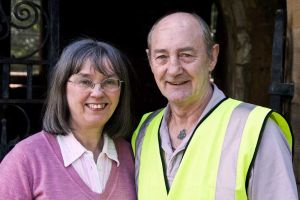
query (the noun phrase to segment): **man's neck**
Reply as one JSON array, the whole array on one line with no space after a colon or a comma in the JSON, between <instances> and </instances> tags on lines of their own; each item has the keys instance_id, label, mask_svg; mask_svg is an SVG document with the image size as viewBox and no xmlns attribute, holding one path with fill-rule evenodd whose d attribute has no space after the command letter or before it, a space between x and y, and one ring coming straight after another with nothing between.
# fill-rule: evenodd
<instances>
[{"instance_id":1,"label":"man's neck","mask_svg":"<svg viewBox=\"0 0 300 200\"><path fill-rule=\"evenodd\" d=\"M195 126L198 120L202 114L208 104L210 99L211 99L213 92L213 90L210 86L209 88L198 102L185 106L178 106L170 104L170 114L168 120L168 127L171 141L173 148L177 148L178 146L181 142L192 130Z\"/></svg>"}]
</instances>

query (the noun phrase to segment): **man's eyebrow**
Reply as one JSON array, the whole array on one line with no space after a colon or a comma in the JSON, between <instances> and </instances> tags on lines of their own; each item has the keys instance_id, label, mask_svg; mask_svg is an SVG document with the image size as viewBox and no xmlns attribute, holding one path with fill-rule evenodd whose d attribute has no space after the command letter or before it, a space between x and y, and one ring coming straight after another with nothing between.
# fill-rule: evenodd
<instances>
[{"instance_id":1,"label":"man's eyebrow","mask_svg":"<svg viewBox=\"0 0 300 200\"><path fill-rule=\"evenodd\" d=\"M192 47L182 47L184 48L180 48L176 51L180 52L185 51L194 51L196 50ZM164 53L168 51L165 49L156 49L152 51L154 52L152 53Z\"/></svg>"},{"instance_id":2,"label":"man's eyebrow","mask_svg":"<svg viewBox=\"0 0 300 200\"><path fill-rule=\"evenodd\" d=\"M194 51L196 50L192 47L183 47L185 48L180 48L179 51Z\"/></svg>"},{"instance_id":3,"label":"man's eyebrow","mask_svg":"<svg viewBox=\"0 0 300 200\"><path fill-rule=\"evenodd\" d=\"M164 53L168 51L164 49L163 49L156 49L152 52L155 53Z\"/></svg>"}]
</instances>

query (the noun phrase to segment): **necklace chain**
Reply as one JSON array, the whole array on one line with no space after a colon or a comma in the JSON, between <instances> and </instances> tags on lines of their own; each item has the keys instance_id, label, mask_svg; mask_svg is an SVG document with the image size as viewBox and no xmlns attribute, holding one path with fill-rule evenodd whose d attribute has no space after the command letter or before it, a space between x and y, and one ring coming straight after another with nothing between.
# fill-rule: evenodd
<instances>
[{"instance_id":1,"label":"necklace chain","mask_svg":"<svg viewBox=\"0 0 300 200\"><path fill-rule=\"evenodd\" d=\"M181 129L183 130L180 130L179 134L177 136L178 139L183 140L186 136L186 129Z\"/></svg>"}]
</instances>

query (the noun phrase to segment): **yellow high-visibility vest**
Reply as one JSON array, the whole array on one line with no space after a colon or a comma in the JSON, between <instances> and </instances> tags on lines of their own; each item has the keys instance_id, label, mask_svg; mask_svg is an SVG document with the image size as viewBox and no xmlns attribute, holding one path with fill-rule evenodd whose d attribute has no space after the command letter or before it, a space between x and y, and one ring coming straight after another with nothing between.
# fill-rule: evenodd
<instances>
[{"instance_id":1,"label":"yellow high-visibility vest","mask_svg":"<svg viewBox=\"0 0 300 200\"><path fill-rule=\"evenodd\" d=\"M284 118L279 114L270 109L245 103L230 98L223 101L210 112L197 126L189 142L175 177L169 191L166 185L163 162L161 155L162 150L160 146L159 131L161 121L164 114L164 109L157 114L148 122L145 133L140 141L136 141L140 133L140 130L150 113L146 114L142 119L132 138L132 145L135 153L140 159L137 165L138 175L137 181L138 187L138 200L144 200L148 199L163 200L167 199L174 200L187 200L185 199L209 200L222 199L220 193L228 195L224 199L235 199L240 200L247 199L246 185L247 181L247 174L256 151L257 145L267 119L270 118L278 124L282 131L288 143L291 151L292 149L292 135L288 124ZM141 145L140 152L136 152L137 142ZM224 166L230 166L231 171L222 170Z\"/></svg>"}]
</instances>

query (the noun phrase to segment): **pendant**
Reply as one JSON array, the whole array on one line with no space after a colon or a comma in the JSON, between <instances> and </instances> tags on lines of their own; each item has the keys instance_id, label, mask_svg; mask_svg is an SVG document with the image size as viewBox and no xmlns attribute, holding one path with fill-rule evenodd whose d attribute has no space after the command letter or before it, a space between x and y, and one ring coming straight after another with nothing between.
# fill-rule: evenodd
<instances>
[{"instance_id":1,"label":"pendant","mask_svg":"<svg viewBox=\"0 0 300 200\"><path fill-rule=\"evenodd\" d=\"M186 129L182 129L179 133L177 137L178 139L183 140L186 136Z\"/></svg>"}]
</instances>

